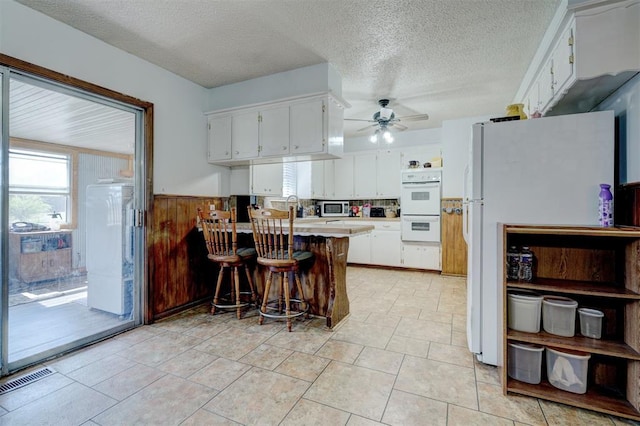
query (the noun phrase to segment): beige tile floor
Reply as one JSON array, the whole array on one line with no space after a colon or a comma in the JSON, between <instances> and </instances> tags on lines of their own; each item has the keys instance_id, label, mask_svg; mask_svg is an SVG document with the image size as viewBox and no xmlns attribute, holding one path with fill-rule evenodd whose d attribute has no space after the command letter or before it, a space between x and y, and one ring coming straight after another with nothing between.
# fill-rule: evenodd
<instances>
[{"instance_id":1,"label":"beige tile floor","mask_svg":"<svg viewBox=\"0 0 640 426\"><path fill-rule=\"evenodd\" d=\"M0 424L18 425L350 425L611 425L632 424L624 420L531 398L502 395L498 369L478 363L466 349L465 324L465 280L428 273L348 267L348 288L352 315L334 331L327 330L321 318L296 321L290 334L282 322L268 321L258 327L256 311L248 312L244 320L237 320L233 312L210 316L205 305L150 326L141 327L86 349L46 362L56 373L22 388L0 396Z\"/></svg>"}]
</instances>

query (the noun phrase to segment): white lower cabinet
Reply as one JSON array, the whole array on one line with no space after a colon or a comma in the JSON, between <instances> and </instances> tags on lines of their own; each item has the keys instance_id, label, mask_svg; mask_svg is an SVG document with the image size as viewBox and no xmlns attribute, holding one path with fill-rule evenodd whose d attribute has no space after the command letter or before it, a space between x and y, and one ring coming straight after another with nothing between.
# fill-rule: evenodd
<instances>
[{"instance_id":1,"label":"white lower cabinet","mask_svg":"<svg viewBox=\"0 0 640 426\"><path fill-rule=\"evenodd\" d=\"M354 237L350 237L347 261L351 263L386 266L402 266L401 259L401 248L400 225L399 221L361 221L346 221L343 223L358 225L370 225L376 228L369 233L360 235Z\"/></svg>"},{"instance_id":2,"label":"white lower cabinet","mask_svg":"<svg viewBox=\"0 0 640 426\"><path fill-rule=\"evenodd\" d=\"M436 243L402 242L402 266L409 268L413 268L433 270L441 270L441 257L440 244Z\"/></svg>"},{"instance_id":3,"label":"white lower cabinet","mask_svg":"<svg viewBox=\"0 0 640 426\"><path fill-rule=\"evenodd\" d=\"M369 264L371 263L371 233L366 233L349 238L349 244L347 260L348 263Z\"/></svg>"},{"instance_id":4,"label":"white lower cabinet","mask_svg":"<svg viewBox=\"0 0 640 426\"><path fill-rule=\"evenodd\" d=\"M402 266L401 257L401 247L402 243L399 226L395 227L396 223L394 221L391 226L387 223L377 224L375 230L371 232L371 264L386 266Z\"/></svg>"}]
</instances>

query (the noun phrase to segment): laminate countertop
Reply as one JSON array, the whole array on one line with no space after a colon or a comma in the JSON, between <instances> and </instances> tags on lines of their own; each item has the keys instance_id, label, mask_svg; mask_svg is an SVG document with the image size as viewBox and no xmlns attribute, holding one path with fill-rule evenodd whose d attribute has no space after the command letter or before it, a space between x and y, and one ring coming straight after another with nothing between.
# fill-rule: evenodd
<instances>
[{"instance_id":1,"label":"laminate countertop","mask_svg":"<svg viewBox=\"0 0 640 426\"><path fill-rule=\"evenodd\" d=\"M316 219L312 219L305 218L294 220L294 235L299 236L303 236L342 237L351 237L362 234L368 233L374 230L374 226L363 224L362 225L338 223L334 220L320 218ZM242 233L248 233L252 232L251 223L240 222L236 223L236 231Z\"/></svg>"}]
</instances>

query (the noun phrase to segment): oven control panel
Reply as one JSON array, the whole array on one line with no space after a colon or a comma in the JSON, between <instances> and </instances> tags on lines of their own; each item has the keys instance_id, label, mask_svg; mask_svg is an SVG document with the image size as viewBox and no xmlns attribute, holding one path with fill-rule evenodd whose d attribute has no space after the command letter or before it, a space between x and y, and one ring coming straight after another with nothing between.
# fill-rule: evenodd
<instances>
[{"instance_id":1,"label":"oven control panel","mask_svg":"<svg viewBox=\"0 0 640 426\"><path fill-rule=\"evenodd\" d=\"M422 169L416 170L406 170L402 172L402 183L416 183L437 182L441 182L441 171L426 170Z\"/></svg>"}]
</instances>

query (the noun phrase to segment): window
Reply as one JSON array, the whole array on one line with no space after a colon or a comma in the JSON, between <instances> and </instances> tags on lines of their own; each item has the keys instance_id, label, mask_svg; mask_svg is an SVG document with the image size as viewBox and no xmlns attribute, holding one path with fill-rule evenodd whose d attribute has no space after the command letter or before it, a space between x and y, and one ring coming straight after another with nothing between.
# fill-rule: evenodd
<instances>
[{"instance_id":1,"label":"window","mask_svg":"<svg viewBox=\"0 0 640 426\"><path fill-rule=\"evenodd\" d=\"M288 162L283 164L283 196L287 197L291 195L297 195L297 190L296 186L297 178L297 167L295 162Z\"/></svg>"},{"instance_id":2,"label":"window","mask_svg":"<svg viewBox=\"0 0 640 426\"><path fill-rule=\"evenodd\" d=\"M72 156L68 154L42 151L11 148L9 152L9 223L18 222L31 222L46 225L50 222L52 215L57 213L62 223L69 223L72 219L71 215L72 207L71 193L72 183L71 175L72 169Z\"/></svg>"}]
</instances>

